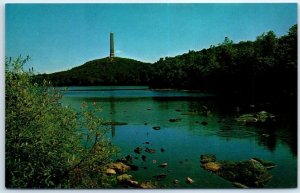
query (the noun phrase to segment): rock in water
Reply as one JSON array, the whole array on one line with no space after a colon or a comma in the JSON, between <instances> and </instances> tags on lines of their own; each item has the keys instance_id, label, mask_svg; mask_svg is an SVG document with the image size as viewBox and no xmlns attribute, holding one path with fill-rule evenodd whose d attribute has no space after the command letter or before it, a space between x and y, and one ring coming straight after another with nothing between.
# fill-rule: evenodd
<instances>
[{"instance_id":1,"label":"rock in water","mask_svg":"<svg viewBox=\"0 0 300 193\"><path fill-rule=\"evenodd\" d=\"M160 149L162 153L163 152L166 151L162 148Z\"/></svg>"},{"instance_id":2,"label":"rock in water","mask_svg":"<svg viewBox=\"0 0 300 193\"><path fill-rule=\"evenodd\" d=\"M132 176L127 174L121 174L123 175L117 176L117 180L119 183L123 183L124 182L132 179Z\"/></svg>"},{"instance_id":3,"label":"rock in water","mask_svg":"<svg viewBox=\"0 0 300 193\"><path fill-rule=\"evenodd\" d=\"M173 118L168 120L170 121L168 122L177 122L181 120L181 118Z\"/></svg>"},{"instance_id":4,"label":"rock in water","mask_svg":"<svg viewBox=\"0 0 300 193\"><path fill-rule=\"evenodd\" d=\"M162 164L158 166L160 167L167 167L169 165L166 163L162 163Z\"/></svg>"},{"instance_id":5,"label":"rock in water","mask_svg":"<svg viewBox=\"0 0 300 193\"><path fill-rule=\"evenodd\" d=\"M146 147L145 152L153 154L154 152L155 154L155 150L153 149L147 148Z\"/></svg>"},{"instance_id":6,"label":"rock in water","mask_svg":"<svg viewBox=\"0 0 300 193\"><path fill-rule=\"evenodd\" d=\"M272 114L265 111L260 111L262 112L254 113L246 114L242 115L236 119L237 121L247 123L266 122L267 120L271 120L271 121L275 120L275 116Z\"/></svg>"},{"instance_id":7,"label":"rock in water","mask_svg":"<svg viewBox=\"0 0 300 193\"><path fill-rule=\"evenodd\" d=\"M161 129L160 126L154 126L153 129L156 130L160 130Z\"/></svg>"},{"instance_id":8,"label":"rock in water","mask_svg":"<svg viewBox=\"0 0 300 193\"><path fill-rule=\"evenodd\" d=\"M111 175L115 175L116 173L117 172L113 169L108 168L107 170L106 168L106 174Z\"/></svg>"},{"instance_id":9,"label":"rock in water","mask_svg":"<svg viewBox=\"0 0 300 193\"><path fill-rule=\"evenodd\" d=\"M240 188L247 189L248 187L243 184L237 182L233 182L233 185L238 188Z\"/></svg>"},{"instance_id":10,"label":"rock in water","mask_svg":"<svg viewBox=\"0 0 300 193\"><path fill-rule=\"evenodd\" d=\"M212 154L204 154L200 156L200 161L202 164L210 162L215 162L216 160L216 156Z\"/></svg>"},{"instance_id":11,"label":"rock in water","mask_svg":"<svg viewBox=\"0 0 300 193\"><path fill-rule=\"evenodd\" d=\"M252 158L252 159L257 161L261 163L266 169L271 169L277 166L275 165L277 164L271 163L273 162L268 161L258 158Z\"/></svg>"},{"instance_id":12,"label":"rock in water","mask_svg":"<svg viewBox=\"0 0 300 193\"><path fill-rule=\"evenodd\" d=\"M204 169L211 171L216 172L219 170L220 170L221 166L219 163L215 162L207 162L209 163L205 163L201 166L205 168Z\"/></svg>"},{"instance_id":13,"label":"rock in water","mask_svg":"<svg viewBox=\"0 0 300 193\"><path fill-rule=\"evenodd\" d=\"M134 152L138 154L140 154L142 150L142 148L140 147L136 147L138 148L134 149Z\"/></svg>"},{"instance_id":14,"label":"rock in water","mask_svg":"<svg viewBox=\"0 0 300 193\"><path fill-rule=\"evenodd\" d=\"M136 181L131 180L127 180L125 181L126 185L131 186L129 187L139 188L138 182Z\"/></svg>"},{"instance_id":15,"label":"rock in water","mask_svg":"<svg viewBox=\"0 0 300 193\"><path fill-rule=\"evenodd\" d=\"M131 169L130 166L128 166L121 162L115 162L117 163L112 163L108 165L108 168L111 169L115 170L116 172L121 174L125 173Z\"/></svg>"},{"instance_id":16,"label":"rock in water","mask_svg":"<svg viewBox=\"0 0 300 193\"><path fill-rule=\"evenodd\" d=\"M167 177L167 174L163 173L160 174L156 176L156 179L159 180L163 179Z\"/></svg>"},{"instance_id":17,"label":"rock in water","mask_svg":"<svg viewBox=\"0 0 300 193\"><path fill-rule=\"evenodd\" d=\"M221 169L216 172L218 175L230 181L240 183L250 187L263 187L264 183L271 179L271 175L265 167L259 162L255 160L251 159L251 160L236 162L229 162L223 161Z\"/></svg>"},{"instance_id":18,"label":"rock in water","mask_svg":"<svg viewBox=\"0 0 300 193\"><path fill-rule=\"evenodd\" d=\"M249 160L236 162L228 161L221 161L215 162L216 160L215 156L211 154L207 154L205 155L201 155L201 159L202 167L206 170L211 171L227 180L235 183L235 186L244 187L242 188L249 187L263 187L265 183L271 179L272 175L268 172L267 167L274 167L275 164L267 161L262 160L258 158L254 158Z\"/></svg>"},{"instance_id":19,"label":"rock in water","mask_svg":"<svg viewBox=\"0 0 300 193\"><path fill-rule=\"evenodd\" d=\"M191 184L195 182L189 177L187 177L187 183Z\"/></svg>"},{"instance_id":20,"label":"rock in water","mask_svg":"<svg viewBox=\"0 0 300 193\"><path fill-rule=\"evenodd\" d=\"M201 124L205 126L208 125L208 122L204 121L202 121Z\"/></svg>"},{"instance_id":21,"label":"rock in water","mask_svg":"<svg viewBox=\"0 0 300 193\"><path fill-rule=\"evenodd\" d=\"M176 179L172 182L175 184L178 184L180 181Z\"/></svg>"},{"instance_id":22,"label":"rock in water","mask_svg":"<svg viewBox=\"0 0 300 193\"><path fill-rule=\"evenodd\" d=\"M142 182L139 186L141 187L139 188L146 189L150 189L157 188L150 182Z\"/></svg>"},{"instance_id":23,"label":"rock in water","mask_svg":"<svg viewBox=\"0 0 300 193\"><path fill-rule=\"evenodd\" d=\"M142 155L142 160L145 161L146 161L146 156L144 155Z\"/></svg>"}]
</instances>

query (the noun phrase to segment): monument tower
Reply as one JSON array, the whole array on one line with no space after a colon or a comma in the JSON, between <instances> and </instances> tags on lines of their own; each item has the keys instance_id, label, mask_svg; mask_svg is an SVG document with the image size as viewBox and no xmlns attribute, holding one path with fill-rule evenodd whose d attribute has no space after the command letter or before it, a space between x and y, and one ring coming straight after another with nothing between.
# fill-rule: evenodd
<instances>
[{"instance_id":1,"label":"monument tower","mask_svg":"<svg viewBox=\"0 0 300 193\"><path fill-rule=\"evenodd\" d=\"M114 35L112 31L110 34L110 57L111 59L115 56L114 51Z\"/></svg>"}]
</instances>

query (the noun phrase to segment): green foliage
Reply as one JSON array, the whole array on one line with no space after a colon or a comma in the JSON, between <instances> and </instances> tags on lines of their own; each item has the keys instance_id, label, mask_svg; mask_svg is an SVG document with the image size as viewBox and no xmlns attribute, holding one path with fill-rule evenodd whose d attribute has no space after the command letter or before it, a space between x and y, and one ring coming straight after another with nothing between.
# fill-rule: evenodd
<instances>
[{"instance_id":1,"label":"green foliage","mask_svg":"<svg viewBox=\"0 0 300 193\"><path fill-rule=\"evenodd\" d=\"M146 85L149 80L149 72L150 66L146 63L145 63L130 59L116 57L111 60L110 58L106 58L90 61L82 65L67 71L59 72L47 75L43 74L36 76L37 81L44 79L50 80L55 86L78 86L85 85L83 86L102 85Z\"/></svg>"},{"instance_id":2,"label":"green foliage","mask_svg":"<svg viewBox=\"0 0 300 193\"><path fill-rule=\"evenodd\" d=\"M240 98L251 98L253 100L262 96L268 98L279 98L283 96L296 96L297 88L297 24L290 29L288 34L279 38L271 31L258 36L255 41L251 41L235 43L226 36L225 41L217 46L199 51L194 51L178 56L161 59L152 65L153 68L149 85L152 88L195 89L205 91L212 91L223 95L236 96Z\"/></svg>"},{"instance_id":3,"label":"green foliage","mask_svg":"<svg viewBox=\"0 0 300 193\"><path fill-rule=\"evenodd\" d=\"M5 111L6 115L5 128L6 150L5 154L6 170L6 187L11 188L73 188L78 187L82 188L101 187L109 186L110 180L103 172L105 165L111 161L110 159L115 150L114 148L105 137L106 129L102 125L102 120L95 116L95 107L91 108L84 104L81 112L77 113L72 109L68 107L63 107L59 102L61 95L54 88L50 87L49 82L43 81L40 85L32 82L33 72L24 72L23 66L29 58L23 59L20 58L16 59L7 58L5 62L6 68L6 84L5 103L6 107Z\"/></svg>"}]
</instances>

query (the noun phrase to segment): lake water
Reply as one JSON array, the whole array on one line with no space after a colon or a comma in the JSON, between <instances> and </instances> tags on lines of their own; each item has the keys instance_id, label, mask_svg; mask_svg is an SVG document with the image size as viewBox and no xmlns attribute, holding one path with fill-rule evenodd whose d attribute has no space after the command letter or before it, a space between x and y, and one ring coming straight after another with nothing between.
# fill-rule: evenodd
<instances>
[{"instance_id":1,"label":"lake water","mask_svg":"<svg viewBox=\"0 0 300 193\"><path fill-rule=\"evenodd\" d=\"M218 160L246 160L256 157L274 162L278 165L269 172L274 176L264 187L269 188L288 188L297 186L297 138L296 133L297 129L290 125L280 124L276 127L270 128L247 126L233 120L239 115L233 107L224 110L224 104L220 103L214 95L194 92L164 90L166 91L153 91L143 87L108 87L70 87L64 94L62 103L79 109L81 102L93 103L95 102L101 106L103 110L99 115L106 120L129 123L126 125L112 126L109 135L113 144L120 148L121 152L119 156L131 155L138 158L133 160L133 164L139 166L139 170L128 172L139 181L151 180L160 187L171 188L234 188L231 183L205 170L200 167L200 155L208 153L215 154ZM211 114L207 116L197 112L205 106L211 110ZM164 172L168 176L157 183L154 176ZM157 150L153 155L144 151L146 147ZM141 146L143 150L141 154L135 154L134 149ZM194 180L193 184L186 184L187 176ZM168 162L167 168L157 167L162 163ZM173 118L181 118L179 122L169 122ZM154 130L153 126L160 126L161 130ZM181 183L173 184L174 179L178 179ZM145 162L141 158L142 154L146 156ZM204 120L208 125L201 125ZM162 153L161 148L165 149Z\"/></svg>"}]
</instances>

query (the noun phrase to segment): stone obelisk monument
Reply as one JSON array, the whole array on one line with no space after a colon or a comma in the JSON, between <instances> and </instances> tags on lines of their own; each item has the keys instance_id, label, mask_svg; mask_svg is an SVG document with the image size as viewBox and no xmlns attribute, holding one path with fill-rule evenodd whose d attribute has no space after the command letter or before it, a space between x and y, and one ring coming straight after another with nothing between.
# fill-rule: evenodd
<instances>
[{"instance_id":1,"label":"stone obelisk monument","mask_svg":"<svg viewBox=\"0 0 300 193\"><path fill-rule=\"evenodd\" d=\"M112 60L115 55L114 52L114 35L112 31L110 34L110 57Z\"/></svg>"}]
</instances>

